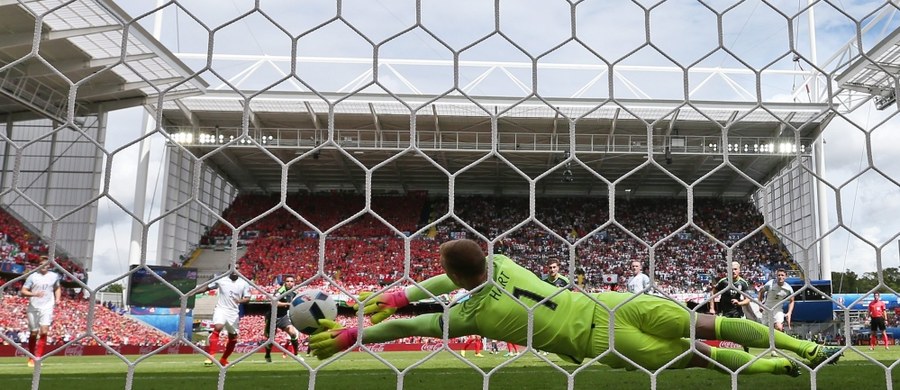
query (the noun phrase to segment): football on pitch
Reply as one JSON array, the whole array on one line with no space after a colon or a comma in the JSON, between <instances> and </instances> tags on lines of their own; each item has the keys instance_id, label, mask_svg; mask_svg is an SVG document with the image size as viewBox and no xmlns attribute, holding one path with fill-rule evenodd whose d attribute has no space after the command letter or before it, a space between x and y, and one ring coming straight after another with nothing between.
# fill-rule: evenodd
<instances>
[{"instance_id":1,"label":"football on pitch","mask_svg":"<svg viewBox=\"0 0 900 390\"><path fill-rule=\"evenodd\" d=\"M292 300L289 312L289 317L294 327L304 334L312 334L319 330L320 327L318 321L322 319L334 320L337 314L337 305L333 298L328 294L319 290L309 290L299 294Z\"/></svg>"}]
</instances>

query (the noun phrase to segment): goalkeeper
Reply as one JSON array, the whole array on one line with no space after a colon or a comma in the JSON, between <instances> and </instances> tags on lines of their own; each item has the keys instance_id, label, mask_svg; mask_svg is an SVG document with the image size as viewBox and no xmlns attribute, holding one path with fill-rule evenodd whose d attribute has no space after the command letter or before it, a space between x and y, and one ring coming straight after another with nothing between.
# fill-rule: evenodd
<instances>
[{"instance_id":1,"label":"goalkeeper","mask_svg":"<svg viewBox=\"0 0 900 390\"><path fill-rule=\"evenodd\" d=\"M793 361L783 357L754 359L754 355L738 350L716 348L694 341L695 353L684 353L691 349L690 331L691 323L689 310L675 302L655 296L620 293L602 293L591 296L559 288L541 281L535 274L502 255L493 255L493 283L479 287L487 281L488 272L484 253L476 242L469 240L453 240L440 245L440 259L445 273L423 281L420 285L434 295L447 293L460 287L472 291L470 299L449 309L448 338L474 334L524 345L528 338L528 311L514 297L533 308L533 348L555 353L565 360L576 363L603 354L614 340L616 352L648 370L656 370L673 360L672 368L702 367L717 369L721 365L733 371L746 365L741 374L766 373L799 376L802 369ZM379 343L410 336L443 337L443 313L424 314L412 318L380 322L410 302L430 297L416 286L410 286L403 291L375 296L361 295L365 314L373 314L372 322L378 324L364 329L342 328L330 321L321 321L329 329L310 337L310 348L316 357L324 359L355 345L361 336L361 343ZM769 328L749 320L727 318L697 313L696 339L729 340L743 345L760 348L769 348ZM841 348L831 348L793 338L781 332L774 332L774 347L795 352L813 367L829 361L836 363ZM614 352L600 357L599 362L615 368L636 368ZM615 308L614 321L610 319L609 309ZM612 335L608 325L614 322ZM594 299L606 306L597 305Z\"/></svg>"}]
</instances>

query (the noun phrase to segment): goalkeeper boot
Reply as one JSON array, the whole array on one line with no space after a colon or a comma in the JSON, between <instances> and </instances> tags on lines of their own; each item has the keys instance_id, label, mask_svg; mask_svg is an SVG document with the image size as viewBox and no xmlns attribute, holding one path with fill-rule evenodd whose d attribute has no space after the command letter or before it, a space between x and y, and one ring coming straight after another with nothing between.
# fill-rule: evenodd
<instances>
[{"instance_id":1,"label":"goalkeeper boot","mask_svg":"<svg viewBox=\"0 0 900 390\"><path fill-rule=\"evenodd\" d=\"M272 363L272 360L270 355L266 355L268 356L265 356L265 359L266 363Z\"/></svg>"},{"instance_id":2,"label":"goalkeeper boot","mask_svg":"<svg viewBox=\"0 0 900 390\"><path fill-rule=\"evenodd\" d=\"M798 364L791 360L782 358L785 362L784 367L786 371L786 374L792 377L798 377L802 375L802 371Z\"/></svg>"},{"instance_id":3,"label":"goalkeeper boot","mask_svg":"<svg viewBox=\"0 0 900 390\"><path fill-rule=\"evenodd\" d=\"M828 360L833 357L835 357L829 361L829 364L836 364L841 356L840 349L839 347L827 347L823 345L816 345L816 347L805 352L803 357L809 361L809 365L813 368L817 367Z\"/></svg>"},{"instance_id":4,"label":"goalkeeper boot","mask_svg":"<svg viewBox=\"0 0 900 390\"><path fill-rule=\"evenodd\" d=\"M35 363L34 359L30 358L29 358L27 362L27 366L31 368L33 368L35 367Z\"/></svg>"}]
</instances>

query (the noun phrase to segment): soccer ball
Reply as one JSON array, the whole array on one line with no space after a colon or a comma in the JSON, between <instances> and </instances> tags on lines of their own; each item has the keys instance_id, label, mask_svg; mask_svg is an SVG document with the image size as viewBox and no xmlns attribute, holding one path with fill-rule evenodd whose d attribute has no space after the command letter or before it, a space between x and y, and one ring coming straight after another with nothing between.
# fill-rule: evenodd
<instances>
[{"instance_id":1,"label":"soccer ball","mask_svg":"<svg viewBox=\"0 0 900 390\"><path fill-rule=\"evenodd\" d=\"M337 306L333 298L329 295L319 290L309 290L299 294L292 300L289 312L289 317L294 327L304 334L312 334L321 329L317 321L323 319L334 320L337 314Z\"/></svg>"}]
</instances>

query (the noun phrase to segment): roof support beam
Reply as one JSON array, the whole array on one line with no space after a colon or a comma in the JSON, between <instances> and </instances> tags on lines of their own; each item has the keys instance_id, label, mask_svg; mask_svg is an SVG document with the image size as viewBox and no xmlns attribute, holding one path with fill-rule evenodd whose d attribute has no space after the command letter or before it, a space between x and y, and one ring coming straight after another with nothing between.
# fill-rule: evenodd
<instances>
[{"instance_id":1,"label":"roof support beam","mask_svg":"<svg viewBox=\"0 0 900 390\"><path fill-rule=\"evenodd\" d=\"M183 77L172 77L170 78L149 80L149 82L143 80L118 84L87 85L79 87L77 97L77 99L91 99L107 95L125 91L134 90L147 87L158 87L167 84L183 81Z\"/></svg>"},{"instance_id":2,"label":"roof support beam","mask_svg":"<svg viewBox=\"0 0 900 390\"><path fill-rule=\"evenodd\" d=\"M894 73L895 74L900 73L900 65L882 62L879 62L875 64L870 64L867 68L872 70L881 71L886 71L890 73Z\"/></svg>"},{"instance_id":3,"label":"roof support beam","mask_svg":"<svg viewBox=\"0 0 900 390\"><path fill-rule=\"evenodd\" d=\"M614 141L614 137L617 125L617 122L622 108L616 108L613 114L611 119L609 137L608 135L606 152L607 154L612 152L615 145ZM606 158L600 158L595 168L596 172L600 172L603 162Z\"/></svg>"},{"instance_id":4,"label":"roof support beam","mask_svg":"<svg viewBox=\"0 0 900 390\"><path fill-rule=\"evenodd\" d=\"M261 130L263 127L257 115L252 111L249 112L249 116L250 126L251 124L256 131L257 131L258 135L261 135ZM252 134L249 135L252 137Z\"/></svg>"},{"instance_id":5,"label":"roof support beam","mask_svg":"<svg viewBox=\"0 0 900 390\"><path fill-rule=\"evenodd\" d=\"M739 116L739 111L735 109L724 124L725 127L729 127L736 121L738 114Z\"/></svg>"},{"instance_id":6,"label":"roof support beam","mask_svg":"<svg viewBox=\"0 0 900 390\"><path fill-rule=\"evenodd\" d=\"M436 110L436 105L431 103L432 115L433 113L434 128L437 136L440 136L441 128L438 114Z\"/></svg>"},{"instance_id":7,"label":"roof support beam","mask_svg":"<svg viewBox=\"0 0 900 390\"><path fill-rule=\"evenodd\" d=\"M350 170L349 165L347 161L347 157L342 153L336 150L332 150L332 153L337 156L333 159L337 161L344 172L346 177L345 182L350 183L353 185L357 192L364 193L365 189L361 186L359 182L353 179L352 171Z\"/></svg>"},{"instance_id":8,"label":"roof support beam","mask_svg":"<svg viewBox=\"0 0 900 390\"><path fill-rule=\"evenodd\" d=\"M194 131L198 131L200 126L199 119L196 114L189 109L179 98L178 100L174 100L175 105L176 105L189 122L191 126Z\"/></svg>"},{"instance_id":9,"label":"roof support beam","mask_svg":"<svg viewBox=\"0 0 900 390\"><path fill-rule=\"evenodd\" d=\"M310 116L313 123L314 127L317 131L321 129L321 124L318 117L316 113L308 101L304 101L303 103L307 111Z\"/></svg>"},{"instance_id":10,"label":"roof support beam","mask_svg":"<svg viewBox=\"0 0 900 390\"><path fill-rule=\"evenodd\" d=\"M675 124L679 115L681 111L677 110L673 112L673 113L667 129L666 134L665 134L667 138L672 134L673 130L675 130Z\"/></svg>"},{"instance_id":11,"label":"roof support beam","mask_svg":"<svg viewBox=\"0 0 900 390\"><path fill-rule=\"evenodd\" d=\"M382 129L379 117L372 103L368 103L368 106L373 119L374 127L376 131L376 145L380 145L383 140L382 135Z\"/></svg>"},{"instance_id":12,"label":"roof support beam","mask_svg":"<svg viewBox=\"0 0 900 390\"><path fill-rule=\"evenodd\" d=\"M614 140L615 133L617 128L617 122L622 108L616 108L612 117L610 127L608 142L607 152L609 152L614 144L613 140Z\"/></svg>"},{"instance_id":13,"label":"roof support beam","mask_svg":"<svg viewBox=\"0 0 900 390\"><path fill-rule=\"evenodd\" d=\"M48 31L41 33L40 42L47 42L64 39L118 30L122 30L123 26L119 25L108 25L104 26L91 27L63 30ZM33 33L21 33L19 34L14 34L0 35L0 49L10 49L19 47L32 45L34 38Z\"/></svg>"},{"instance_id":14,"label":"roof support beam","mask_svg":"<svg viewBox=\"0 0 900 390\"><path fill-rule=\"evenodd\" d=\"M888 88L876 86L862 85L853 84L849 83L844 83L841 87L845 89L851 90L867 94L882 96L886 95L894 91L892 88Z\"/></svg>"},{"instance_id":15,"label":"roof support beam","mask_svg":"<svg viewBox=\"0 0 900 390\"><path fill-rule=\"evenodd\" d=\"M721 186L717 192L718 196L722 196L739 178L743 180L743 177L736 173L733 173L728 181ZM746 170L753 166L757 162L763 157L761 156L757 155L746 162L740 166L736 168L742 172L747 173ZM772 158L771 156L767 156L767 158ZM753 177L753 175L749 174L747 175Z\"/></svg>"},{"instance_id":16,"label":"roof support beam","mask_svg":"<svg viewBox=\"0 0 900 390\"><path fill-rule=\"evenodd\" d=\"M559 112L557 107L554 118L552 122L550 140L551 147L557 139L558 125ZM552 166L554 158L556 158L554 153L548 153L546 165L548 169ZM570 140L570 142L574 142L574 140ZM565 150L569 150L568 148Z\"/></svg>"},{"instance_id":17,"label":"roof support beam","mask_svg":"<svg viewBox=\"0 0 900 390\"><path fill-rule=\"evenodd\" d=\"M691 172L686 176L681 179L688 181L695 181L701 169L706 166L710 159L711 159L715 156L708 154L706 155L696 155L698 163L694 164ZM686 188L682 186L678 186L678 188L672 193L672 197L680 195L682 192L686 192ZM691 156L684 156L685 159Z\"/></svg>"},{"instance_id":18,"label":"roof support beam","mask_svg":"<svg viewBox=\"0 0 900 390\"><path fill-rule=\"evenodd\" d=\"M442 136L440 123L439 116L436 109L436 104L431 104L435 131L435 147L441 150L438 154L440 161L444 168L448 170L450 169L449 162L447 158L446 153L442 145Z\"/></svg>"},{"instance_id":19,"label":"roof support beam","mask_svg":"<svg viewBox=\"0 0 900 390\"><path fill-rule=\"evenodd\" d=\"M154 53L147 53L145 54L131 55L123 57L112 57L93 59L83 59L62 61L50 64L61 73L65 74L78 71L86 71L95 70L120 63L144 60L159 57ZM36 62L27 66L25 72L27 77L40 77L53 75L57 74L41 62Z\"/></svg>"},{"instance_id":20,"label":"roof support beam","mask_svg":"<svg viewBox=\"0 0 900 390\"><path fill-rule=\"evenodd\" d=\"M391 163L394 169L394 173L396 182L400 183L401 186L405 194L409 191L409 187L408 183L406 179L407 175L403 173L407 172L409 171L403 169L399 164L396 159Z\"/></svg>"},{"instance_id":21,"label":"roof support beam","mask_svg":"<svg viewBox=\"0 0 900 390\"><path fill-rule=\"evenodd\" d=\"M301 169L294 169L294 178L305 186L310 193L315 192L316 186L313 181L311 181L307 175L304 175L305 170Z\"/></svg>"},{"instance_id":22,"label":"roof support beam","mask_svg":"<svg viewBox=\"0 0 900 390\"><path fill-rule=\"evenodd\" d=\"M846 84L851 82L861 74L863 70L871 66L871 59L880 60L900 43L900 30L896 30L877 43L872 49L867 52L865 57L860 57L843 72L835 78L836 84L842 88L847 88ZM876 15L876 19L871 20L862 31L863 34L878 24L877 20L882 18L895 12L891 7L886 7L883 11ZM853 51L856 55L856 39L853 37L842 47ZM821 65L826 65L831 63L837 58L833 57ZM845 50L838 50L834 56L840 55ZM798 87L803 89L803 86Z\"/></svg>"},{"instance_id":23,"label":"roof support beam","mask_svg":"<svg viewBox=\"0 0 900 390\"><path fill-rule=\"evenodd\" d=\"M640 187L646 183L648 175L652 168L653 167L649 165L641 169L640 176L636 183L632 189L631 195L636 196L638 191Z\"/></svg>"},{"instance_id":24,"label":"roof support beam","mask_svg":"<svg viewBox=\"0 0 900 390\"><path fill-rule=\"evenodd\" d=\"M721 196L729 186L733 184L736 180L740 176L735 173L732 177L724 186L720 187L718 191L719 196ZM738 111L734 111L725 124L725 127L728 128L734 123L738 115ZM757 155L757 157L744 164L740 167L736 167L742 172L754 163L760 158ZM724 144L720 145L723 151L728 147Z\"/></svg>"},{"instance_id":25,"label":"roof support beam","mask_svg":"<svg viewBox=\"0 0 900 390\"><path fill-rule=\"evenodd\" d=\"M779 123L774 132L771 138L776 138L783 134L785 130L789 128L788 124L789 124L796 114L796 112L790 112L786 117L783 122Z\"/></svg>"},{"instance_id":26,"label":"roof support beam","mask_svg":"<svg viewBox=\"0 0 900 390\"><path fill-rule=\"evenodd\" d=\"M224 148L215 155L220 156L228 162L231 166L229 170L240 173L240 178L247 180L257 186L263 193L268 194L270 193L267 187L254 175L246 167L246 165L240 163L233 155L233 153L230 148ZM238 184L243 180L237 180Z\"/></svg>"},{"instance_id":27,"label":"roof support beam","mask_svg":"<svg viewBox=\"0 0 900 390\"><path fill-rule=\"evenodd\" d=\"M311 105L308 101L304 101L303 104L312 121L314 129L316 130L314 142L316 147L323 142L321 133L322 127L321 123L315 111Z\"/></svg>"}]
</instances>

